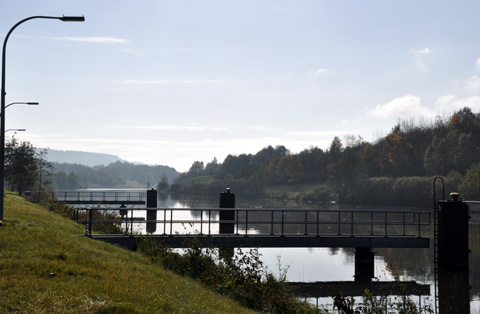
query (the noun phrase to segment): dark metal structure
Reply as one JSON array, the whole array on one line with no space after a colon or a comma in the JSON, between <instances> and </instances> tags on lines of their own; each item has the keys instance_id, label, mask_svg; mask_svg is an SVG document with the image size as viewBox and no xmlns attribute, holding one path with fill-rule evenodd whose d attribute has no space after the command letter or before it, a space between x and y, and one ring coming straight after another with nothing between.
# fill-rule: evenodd
<instances>
[{"instance_id":1,"label":"dark metal structure","mask_svg":"<svg viewBox=\"0 0 480 314\"><path fill-rule=\"evenodd\" d=\"M145 214L146 208L128 208L126 215L114 220L89 220L93 211L106 211L113 212L121 210L116 208L76 208L77 221L86 225L86 236L131 248L136 247L136 239L141 236L134 233L132 227L129 234L115 235L97 235L92 232L94 226L98 224L137 225L155 223L159 232L150 236L171 247L184 247L187 240L195 238L206 246L225 247L330 247L377 248L429 248L430 240L428 235L430 224L430 212L420 211L360 210L322 210L298 209L207 208L157 208L158 216L163 219L153 221L149 220L141 221L134 218ZM221 211L233 214L234 220L222 220L220 215ZM228 223L231 232L227 234L221 232L223 223ZM191 218L181 218L186 211L193 213ZM81 220L77 217L87 217ZM189 230L183 226L190 226Z\"/></svg>"},{"instance_id":2,"label":"dark metal structure","mask_svg":"<svg viewBox=\"0 0 480 314\"><path fill-rule=\"evenodd\" d=\"M6 92L5 88L6 84L5 82L6 78L6 49L8 40L11 34L17 27L23 23L33 19L55 19L60 20L64 22L81 22L85 21L84 16L64 16L60 17L48 16L32 16L22 20L18 22L10 29L6 35L3 43L2 54L2 79L0 97L1 101L0 108L0 155L0 190L2 194L0 198L0 225L3 220L4 214L4 199L5 169L4 165L5 163L5 111L6 105L5 98Z\"/></svg>"},{"instance_id":3,"label":"dark metal structure","mask_svg":"<svg viewBox=\"0 0 480 314\"><path fill-rule=\"evenodd\" d=\"M40 199L55 202L59 202L71 205L142 205L146 204L148 190L147 192L117 191L58 191L46 192L30 191L25 193L25 199L32 202L36 202ZM149 207L156 207L156 190L155 193L155 204Z\"/></svg>"}]
</instances>

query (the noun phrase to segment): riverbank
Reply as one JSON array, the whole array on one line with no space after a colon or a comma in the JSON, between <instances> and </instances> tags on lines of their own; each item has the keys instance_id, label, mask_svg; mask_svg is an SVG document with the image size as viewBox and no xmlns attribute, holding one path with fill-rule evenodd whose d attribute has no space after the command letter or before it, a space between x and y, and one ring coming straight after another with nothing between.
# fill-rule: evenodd
<instances>
[{"instance_id":1,"label":"riverbank","mask_svg":"<svg viewBox=\"0 0 480 314\"><path fill-rule=\"evenodd\" d=\"M0 312L21 313L254 313L231 300L214 293L192 280L179 276L152 263L150 259L137 253L83 237L84 228L70 220L41 207L26 202L20 197L8 195L5 200L5 218L0 231Z\"/></svg>"}]
</instances>

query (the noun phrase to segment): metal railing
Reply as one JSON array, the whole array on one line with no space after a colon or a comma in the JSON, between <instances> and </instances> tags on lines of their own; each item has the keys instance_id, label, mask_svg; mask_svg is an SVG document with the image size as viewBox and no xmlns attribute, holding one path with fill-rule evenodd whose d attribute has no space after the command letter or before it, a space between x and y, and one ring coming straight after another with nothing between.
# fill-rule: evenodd
<instances>
[{"instance_id":1,"label":"metal railing","mask_svg":"<svg viewBox=\"0 0 480 314\"><path fill-rule=\"evenodd\" d=\"M39 197L43 200L46 200L62 202L90 202L92 203L114 202L118 203L123 202L141 202L146 200L146 192L118 191L60 191L44 192L30 191L24 194L27 201L36 201Z\"/></svg>"},{"instance_id":2,"label":"metal railing","mask_svg":"<svg viewBox=\"0 0 480 314\"><path fill-rule=\"evenodd\" d=\"M141 226L149 224L157 229L161 229L157 234L172 236L194 234L209 236L219 234L219 224L231 224L233 230L232 235L304 236L321 236L358 237L362 236L377 237L422 237L422 234L430 233L431 213L427 211L404 210L327 210L293 209L211 208L165 208L147 209L156 211L158 219L150 220L146 219L147 208L76 208L75 213L75 221L86 225L86 235L92 235L92 226L102 224L113 224L128 234L140 233ZM220 220L220 211L235 211L234 220ZM136 217L139 213L143 217Z\"/></svg>"}]
</instances>

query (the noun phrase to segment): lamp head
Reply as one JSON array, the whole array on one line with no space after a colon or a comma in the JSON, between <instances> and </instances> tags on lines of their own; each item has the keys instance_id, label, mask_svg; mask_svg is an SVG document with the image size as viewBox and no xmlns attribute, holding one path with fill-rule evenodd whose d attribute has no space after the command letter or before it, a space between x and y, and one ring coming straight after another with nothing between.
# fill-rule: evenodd
<instances>
[{"instance_id":1,"label":"lamp head","mask_svg":"<svg viewBox=\"0 0 480 314\"><path fill-rule=\"evenodd\" d=\"M83 16L62 16L64 17L60 17L59 19L65 22L83 22L85 21L85 17Z\"/></svg>"}]
</instances>

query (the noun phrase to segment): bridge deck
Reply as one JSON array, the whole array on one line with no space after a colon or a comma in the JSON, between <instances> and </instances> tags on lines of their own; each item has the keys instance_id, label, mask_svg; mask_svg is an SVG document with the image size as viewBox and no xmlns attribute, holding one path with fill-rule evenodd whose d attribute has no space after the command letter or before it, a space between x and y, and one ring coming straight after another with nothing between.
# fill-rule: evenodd
<instances>
[{"instance_id":1,"label":"bridge deck","mask_svg":"<svg viewBox=\"0 0 480 314\"><path fill-rule=\"evenodd\" d=\"M146 202L146 192L119 191L113 190L109 190L107 191L55 191L51 192L37 191L32 191L25 193L25 198L29 201L35 202L41 200L47 200L53 202L59 202L67 204L76 205L144 205Z\"/></svg>"},{"instance_id":2,"label":"bridge deck","mask_svg":"<svg viewBox=\"0 0 480 314\"><path fill-rule=\"evenodd\" d=\"M317 298L326 297L330 297L334 294L340 292L345 296L360 296L365 294L365 289L367 289L375 295L430 295L430 286L425 284L421 284L411 281L394 281L390 282L372 281L365 283L366 282L346 281L340 281L338 282L288 282L289 285L298 296L305 296Z\"/></svg>"},{"instance_id":3,"label":"bridge deck","mask_svg":"<svg viewBox=\"0 0 480 314\"><path fill-rule=\"evenodd\" d=\"M188 235L151 235L150 237L171 248L182 248L188 246L189 241L199 241L200 246L211 247L241 247L250 248L254 247L271 248L326 247L353 248L430 248L430 239L423 237L415 237L393 236L386 237L378 236L286 236L254 235L249 236L241 235L198 235L194 236ZM99 240L131 249L136 249L137 243L141 236L137 235L91 235L93 239Z\"/></svg>"},{"instance_id":4,"label":"bridge deck","mask_svg":"<svg viewBox=\"0 0 480 314\"><path fill-rule=\"evenodd\" d=\"M204 247L332 247L355 248L428 248L430 244L430 213L421 211L363 210L321 210L297 209L205 208L77 208L75 213L76 221L86 225L85 234L94 238L134 249L140 234L148 234L169 247L176 248L185 247L187 242L195 237ZM107 235L95 234L96 230L100 231L103 224L115 225L117 229L126 235ZM145 217L144 221L133 220L137 217ZM229 218L222 217L222 213L229 213Z\"/></svg>"},{"instance_id":5,"label":"bridge deck","mask_svg":"<svg viewBox=\"0 0 480 314\"><path fill-rule=\"evenodd\" d=\"M123 200L74 200L65 199L61 200L54 200L51 202L58 203L63 203L73 205L144 205L145 201Z\"/></svg>"}]
</instances>

